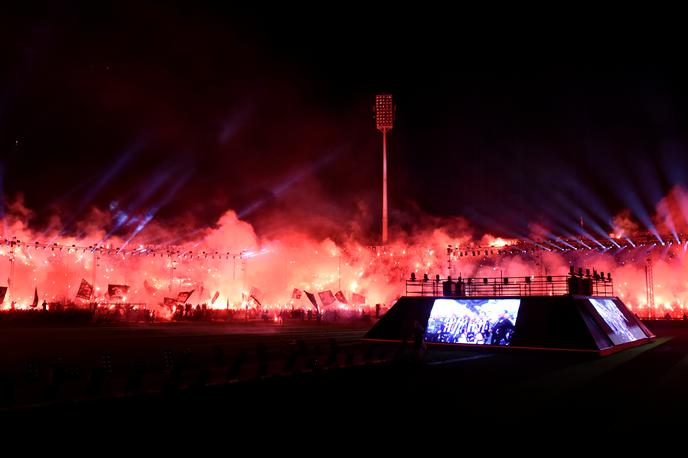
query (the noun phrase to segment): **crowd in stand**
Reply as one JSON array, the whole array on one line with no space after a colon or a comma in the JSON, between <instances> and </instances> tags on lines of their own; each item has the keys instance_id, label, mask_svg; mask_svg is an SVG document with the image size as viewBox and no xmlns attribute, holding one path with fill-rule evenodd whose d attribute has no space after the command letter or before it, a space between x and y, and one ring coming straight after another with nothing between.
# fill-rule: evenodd
<instances>
[{"instance_id":1,"label":"crowd in stand","mask_svg":"<svg viewBox=\"0 0 688 458\"><path fill-rule=\"evenodd\" d=\"M288 321L323 321L368 320L372 318L367 309L347 310L317 310L288 307L277 309L271 309L258 307L214 309L205 304L180 304L172 308L171 313L159 313L143 304L107 304L91 303L86 307L74 303L54 302L48 303L44 301L40 306L28 309L12 307L0 311L0 322L59 322L94 322L109 323L126 322L130 323L139 322L149 323L159 321L259 321L281 323Z\"/></svg>"},{"instance_id":2,"label":"crowd in stand","mask_svg":"<svg viewBox=\"0 0 688 458\"><path fill-rule=\"evenodd\" d=\"M314 321L366 320L371 319L371 315L365 309L355 310L328 310L324 311L299 308L290 308L272 309L257 307L251 307L243 309L214 309L207 307L207 304L183 304L175 308L172 318L177 321L187 320L196 321L258 320L281 323L289 320Z\"/></svg>"}]
</instances>

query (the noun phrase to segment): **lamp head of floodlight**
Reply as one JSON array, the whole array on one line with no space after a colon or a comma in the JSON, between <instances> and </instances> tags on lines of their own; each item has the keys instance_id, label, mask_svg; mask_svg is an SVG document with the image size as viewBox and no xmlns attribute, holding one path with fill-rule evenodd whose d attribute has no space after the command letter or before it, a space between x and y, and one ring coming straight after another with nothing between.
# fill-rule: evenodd
<instances>
[{"instance_id":1,"label":"lamp head of floodlight","mask_svg":"<svg viewBox=\"0 0 688 458\"><path fill-rule=\"evenodd\" d=\"M391 130L393 126L393 109L392 94L383 94L381 95L376 95L375 113L376 127L378 130L383 131Z\"/></svg>"}]
</instances>

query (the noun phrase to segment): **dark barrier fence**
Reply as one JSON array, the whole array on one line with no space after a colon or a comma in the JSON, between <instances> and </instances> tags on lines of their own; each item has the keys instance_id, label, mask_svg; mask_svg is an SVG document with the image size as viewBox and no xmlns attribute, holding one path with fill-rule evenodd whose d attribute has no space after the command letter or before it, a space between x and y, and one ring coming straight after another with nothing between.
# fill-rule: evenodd
<instances>
[{"instance_id":1,"label":"dark barrier fence","mask_svg":"<svg viewBox=\"0 0 688 458\"><path fill-rule=\"evenodd\" d=\"M417 362L423 358L420 350L404 342L399 344L379 343L363 343L351 344L341 347L334 337L325 342L306 345L301 339L288 348L269 348L262 344L250 349L235 349L233 354L229 355L218 345L206 353L194 352L188 348L181 351L163 350L158 361L116 361L110 353L103 353L90 364L77 363L61 357L42 363L34 359L27 360L24 369L12 372L0 371L0 411L23 406L38 406L71 401L102 399L124 396L166 392L217 385L249 382L270 377L289 377L293 375L344 369L362 365Z\"/></svg>"},{"instance_id":2,"label":"dark barrier fence","mask_svg":"<svg viewBox=\"0 0 688 458\"><path fill-rule=\"evenodd\" d=\"M87 323L92 322L94 317L92 311L81 309L73 309L61 311L47 312L36 310L26 310L4 311L0 313L0 324L15 324L19 325L26 324L70 324Z\"/></svg>"}]
</instances>

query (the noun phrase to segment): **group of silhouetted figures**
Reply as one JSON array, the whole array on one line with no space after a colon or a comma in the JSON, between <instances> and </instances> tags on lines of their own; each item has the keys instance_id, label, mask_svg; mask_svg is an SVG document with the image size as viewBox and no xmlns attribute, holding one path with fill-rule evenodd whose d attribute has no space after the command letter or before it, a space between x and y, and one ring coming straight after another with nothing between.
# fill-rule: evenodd
<instances>
[{"instance_id":1,"label":"group of silhouetted figures","mask_svg":"<svg viewBox=\"0 0 688 458\"><path fill-rule=\"evenodd\" d=\"M44 300L40 306L40 310L44 312L47 312L49 307L48 303ZM17 310L15 301L11 301L9 311L13 312ZM55 308L63 308L61 304L57 303L51 305L51 311ZM38 310L38 305L36 305L36 307L31 309L34 310Z\"/></svg>"}]
</instances>

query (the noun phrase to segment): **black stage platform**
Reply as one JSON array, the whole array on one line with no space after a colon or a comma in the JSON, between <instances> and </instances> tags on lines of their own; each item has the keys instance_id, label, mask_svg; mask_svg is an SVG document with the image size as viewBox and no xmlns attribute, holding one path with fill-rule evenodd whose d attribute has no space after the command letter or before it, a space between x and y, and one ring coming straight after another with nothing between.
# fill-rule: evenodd
<instances>
[{"instance_id":1,"label":"black stage platform","mask_svg":"<svg viewBox=\"0 0 688 458\"><path fill-rule=\"evenodd\" d=\"M550 296L506 296L460 297L428 296L402 297L390 310L363 338L370 340L398 341L423 339L426 344L436 346L467 346L493 348L562 350L569 351L592 352L604 355L652 341L656 337L617 297L569 295L554 295Z\"/></svg>"}]
</instances>

